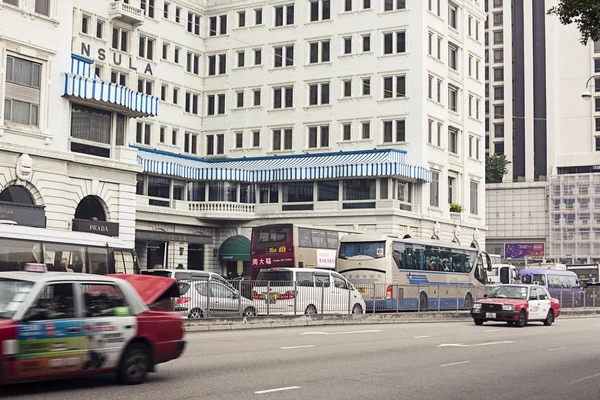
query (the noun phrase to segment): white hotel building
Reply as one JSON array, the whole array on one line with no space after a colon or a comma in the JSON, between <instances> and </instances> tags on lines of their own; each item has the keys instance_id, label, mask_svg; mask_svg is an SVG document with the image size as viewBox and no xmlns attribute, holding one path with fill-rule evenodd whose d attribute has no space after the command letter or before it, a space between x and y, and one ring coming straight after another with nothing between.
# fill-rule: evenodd
<instances>
[{"instance_id":1,"label":"white hotel building","mask_svg":"<svg viewBox=\"0 0 600 400\"><path fill-rule=\"evenodd\" d=\"M161 0L1 0L0 5L0 110L0 200L6 215L22 223L62 229L91 230L100 229L135 244L142 267L157 265L240 272L247 259L218 251L224 242L247 247L251 227L271 223L294 222L449 241L484 247L485 242L484 177L484 12L481 0L413 0L223 1ZM448 203L460 204L464 211L451 214Z\"/></svg>"}]
</instances>

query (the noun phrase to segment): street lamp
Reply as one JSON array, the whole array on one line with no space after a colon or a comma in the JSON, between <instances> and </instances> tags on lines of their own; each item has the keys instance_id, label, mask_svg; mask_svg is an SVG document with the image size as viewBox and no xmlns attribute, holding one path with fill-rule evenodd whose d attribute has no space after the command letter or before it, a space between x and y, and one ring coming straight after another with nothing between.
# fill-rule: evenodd
<instances>
[{"instance_id":1,"label":"street lamp","mask_svg":"<svg viewBox=\"0 0 600 400\"><path fill-rule=\"evenodd\" d=\"M588 99L589 101L592 97L592 93L587 89L590 87L590 83L592 79L600 79L600 75L594 75L590 77L586 83L586 90L583 94L582 92L582 98L587 101Z\"/></svg>"}]
</instances>

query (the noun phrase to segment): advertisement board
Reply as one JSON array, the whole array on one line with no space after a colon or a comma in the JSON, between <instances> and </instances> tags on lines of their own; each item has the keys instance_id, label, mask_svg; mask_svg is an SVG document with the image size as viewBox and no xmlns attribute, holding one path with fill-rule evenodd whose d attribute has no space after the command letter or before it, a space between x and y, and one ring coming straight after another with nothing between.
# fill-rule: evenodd
<instances>
[{"instance_id":1,"label":"advertisement board","mask_svg":"<svg viewBox=\"0 0 600 400\"><path fill-rule=\"evenodd\" d=\"M540 259L544 258L545 254L545 243L506 243L504 248L505 258L510 259L522 259L529 258Z\"/></svg>"}]
</instances>

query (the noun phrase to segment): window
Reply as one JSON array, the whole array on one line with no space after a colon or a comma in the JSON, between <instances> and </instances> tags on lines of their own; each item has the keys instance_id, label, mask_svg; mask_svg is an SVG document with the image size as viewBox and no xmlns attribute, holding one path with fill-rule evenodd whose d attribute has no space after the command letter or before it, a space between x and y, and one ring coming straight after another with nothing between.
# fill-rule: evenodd
<instances>
[{"instance_id":1,"label":"window","mask_svg":"<svg viewBox=\"0 0 600 400\"><path fill-rule=\"evenodd\" d=\"M200 22L201 16L192 12L188 12L187 31L187 32L192 33L196 35L200 35Z\"/></svg>"},{"instance_id":2,"label":"window","mask_svg":"<svg viewBox=\"0 0 600 400\"><path fill-rule=\"evenodd\" d=\"M148 123L138 122L136 126L136 143L141 144L150 145L151 143L151 135L152 125Z\"/></svg>"},{"instance_id":3,"label":"window","mask_svg":"<svg viewBox=\"0 0 600 400\"><path fill-rule=\"evenodd\" d=\"M441 56L442 46L443 40L442 38L438 36L437 41L437 59L440 60L441 60L442 57Z\"/></svg>"},{"instance_id":4,"label":"window","mask_svg":"<svg viewBox=\"0 0 600 400\"><path fill-rule=\"evenodd\" d=\"M493 13L493 25L496 26L502 26L503 24L503 13L501 12L496 12L498 13Z\"/></svg>"},{"instance_id":5,"label":"window","mask_svg":"<svg viewBox=\"0 0 600 400\"><path fill-rule=\"evenodd\" d=\"M438 123L437 126L437 146L440 147L441 147L442 143L442 133L443 125L442 123Z\"/></svg>"},{"instance_id":6,"label":"window","mask_svg":"<svg viewBox=\"0 0 600 400\"><path fill-rule=\"evenodd\" d=\"M494 61L495 62L500 63L504 61L503 53L503 49L495 49L494 51L493 49Z\"/></svg>"},{"instance_id":7,"label":"window","mask_svg":"<svg viewBox=\"0 0 600 400\"><path fill-rule=\"evenodd\" d=\"M352 80L350 79L344 79L346 80L342 80L342 96L346 98L348 98L352 96Z\"/></svg>"},{"instance_id":8,"label":"window","mask_svg":"<svg viewBox=\"0 0 600 400\"><path fill-rule=\"evenodd\" d=\"M115 70L111 71L111 82L122 86L126 86L127 84L127 74L119 71L113 71Z\"/></svg>"},{"instance_id":9,"label":"window","mask_svg":"<svg viewBox=\"0 0 600 400\"><path fill-rule=\"evenodd\" d=\"M594 59L594 72L599 73L600 71L600 59Z\"/></svg>"},{"instance_id":10,"label":"window","mask_svg":"<svg viewBox=\"0 0 600 400\"><path fill-rule=\"evenodd\" d=\"M365 52L370 52L371 50L371 36L367 34L362 36L362 51Z\"/></svg>"},{"instance_id":11,"label":"window","mask_svg":"<svg viewBox=\"0 0 600 400\"><path fill-rule=\"evenodd\" d=\"M504 79L504 71L503 67L498 67L500 68L495 68L493 69L494 81L496 82L505 80Z\"/></svg>"},{"instance_id":12,"label":"window","mask_svg":"<svg viewBox=\"0 0 600 400\"><path fill-rule=\"evenodd\" d=\"M161 126L159 132L159 142L161 143L165 143L166 128L165 126Z\"/></svg>"},{"instance_id":13,"label":"window","mask_svg":"<svg viewBox=\"0 0 600 400\"><path fill-rule=\"evenodd\" d=\"M76 104L73 103L71 113L71 151L87 154L105 157L110 157L110 149L112 133L112 126L113 114L108 111L97 109ZM117 114L117 122L116 129L118 137L117 145L122 145L124 141L125 131L125 117L121 114Z\"/></svg>"},{"instance_id":14,"label":"window","mask_svg":"<svg viewBox=\"0 0 600 400\"><path fill-rule=\"evenodd\" d=\"M209 36L223 35L227 34L227 15L222 15L220 16L214 16L209 18Z\"/></svg>"},{"instance_id":15,"label":"window","mask_svg":"<svg viewBox=\"0 0 600 400\"><path fill-rule=\"evenodd\" d=\"M236 132L234 133L235 137L235 148L238 149L242 149L243 147L243 132Z\"/></svg>"},{"instance_id":16,"label":"window","mask_svg":"<svg viewBox=\"0 0 600 400\"><path fill-rule=\"evenodd\" d=\"M480 64L481 62L478 58L475 63L475 79L479 80L480 78Z\"/></svg>"},{"instance_id":17,"label":"window","mask_svg":"<svg viewBox=\"0 0 600 400\"><path fill-rule=\"evenodd\" d=\"M406 53L406 31L398 31L394 32L384 33L383 35L384 49L383 54L391 54Z\"/></svg>"},{"instance_id":18,"label":"window","mask_svg":"<svg viewBox=\"0 0 600 400\"><path fill-rule=\"evenodd\" d=\"M239 50L241 51L237 51L237 67L240 68L245 66L245 51L243 50Z\"/></svg>"},{"instance_id":19,"label":"window","mask_svg":"<svg viewBox=\"0 0 600 400\"><path fill-rule=\"evenodd\" d=\"M95 76L101 79L103 78L103 70L102 66L96 65L94 69L94 72Z\"/></svg>"},{"instance_id":20,"label":"window","mask_svg":"<svg viewBox=\"0 0 600 400\"><path fill-rule=\"evenodd\" d=\"M345 12L349 12L352 11L353 5L353 0L345 0L344 3L344 10Z\"/></svg>"},{"instance_id":21,"label":"window","mask_svg":"<svg viewBox=\"0 0 600 400\"><path fill-rule=\"evenodd\" d=\"M262 64L262 50L260 49L254 49L254 65L257 66Z\"/></svg>"},{"instance_id":22,"label":"window","mask_svg":"<svg viewBox=\"0 0 600 400\"><path fill-rule=\"evenodd\" d=\"M309 100L308 105L325 105L330 104L330 85L327 81L322 83L309 84Z\"/></svg>"},{"instance_id":23,"label":"window","mask_svg":"<svg viewBox=\"0 0 600 400\"><path fill-rule=\"evenodd\" d=\"M163 18L168 19L169 19L169 14L170 4L168 2L164 2L163 7Z\"/></svg>"},{"instance_id":24,"label":"window","mask_svg":"<svg viewBox=\"0 0 600 400\"><path fill-rule=\"evenodd\" d=\"M154 18L155 4L155 0L141 0L140 3L141 7L140 7L143 11L144 15L150 18Z\"/></svg>"},{"instance_id":25,"label":"window","mask_svg":"<svg viewBox=\"0 0 600 400\"><path fill-rule=\"evenodd\" d=\"M174 63L179 64L180 54L181 49L177 47L174 50Z\"/></svg>"},{"instance_id":26,"label":"window","mask_svg":"<svg viewBox=\"0 0 600 400\"><path fill-rule=\"evenodd\" d=\"M309 63L314 64L312 63L317 63L321 62L321 63L330 61L330 40L321 40L323 41L311 42L309 45Z\"/></svg>"},{"instance_id":27,"label":"window","mask_svg":"<svg viewBox=\"0 0 600 400\"><path fill-rule=\"evenodd\" d=\"M35 13L47 16L49 16L50 2L50 0L35 0Z\"/></svg>"},{"instance_id":28,"label":"window","mask_svg":"<svg viewBox=\"0 0 600 400\"><path fill-rule=\"evenodd\" d=\"M186 68L187 72L192 73L196 75L199 75L200 71L200 56L201 55L189 52L187 54L187 59Z\"/></svg>"},{"instance_id":29,"label":"window","mask_svg":"<svg viewBox=\"0 0 600 400\"><path fill-rule=\"evenodd\" d=\"M281 129L275 129L272 131L273 135L273 151L290 150L292 149L292 132L293 132L292 128L285 128Z\"/></svg>"},{"instance_id":30,"label":"window","mask_svg":"<svg viewBox=\"0 0 600 400\"><path fill-rule=\"evenodd\" d=\"M494 127L494 137L499 138L505 137L504 136L504 124L495 124Z\"/></svg>"},{"instance_id":31,"label":"window","mask_svg":"<svg viewBox=\"0 0 600 400\"><path fill-rule=\"evenodd\" d=\"M178 129L173 128L172 130L171 139L171 144L174 146L176 146L178 142Z\"/></svg>"},{"instance_id":32,"label":"window","mask_svg":"<svg viewBox=\"0 0 600 400\"><path fill-rule=\"evenodd\" d=\"M308 128L308 148L324 148L329 147L329 125L324 125L322 126L316 126Z\"/></svg>"},{"instance_id":33,"label":"window","mask_svg":"<svg viewBox=\"0 0 600 400\"><path fill-rule=\"evenodd\" d=\"M438 79L437 82L437 102L440 103L442 102L442 80Z\"/></svg>"},{"instance_id":34,"label":"window","mask_svg":"<svg viewBox=\"0 0 600 400\"><path fill-rule=\"evenodd\" d=\"M104 35L104 21L100 20L97 20L96 27L96 37L100 39L103 39Z\"/></svg>"},{"instance_id":35,"label":"window","mask_svg":"<svg viewBox=\"0 0 600 400\"><path fill-rule=\"evenodd\" d=\"M433 79L435 79L431 76L428 76L428 97L429 99L433 99Z\"/></svg>"},{"instance_id":36,"label":"window","mask_svg":"<svg viewBox=\"0 0 600 400\"><path fill-rule=\"evenodd\" d=\"M75 318L75 297L72 283L60 283L56 284L50 284L44 287L36 301L29 310L36 310L30 319L32 321L58 320Z\"/></svg>"},{"instance_id":37,"label":"window","mask_svg":"<svg viewBox=\"0 0 600 400\"><path fill-rule=\"evenodd\" d=\"M166 101L167 94L166 94L168 89L168 85L164 84L162 85L161 86L161 93L160 97L161 101Z\"/></svg>"},{"instance_id":38,"label":"window","mask_svg":"<svg viewBox=\"0 0 600 400\"><path fill-rule=\"evenodd\" d=\"M501 30L499 31L494 31L493 34L493 43L494 45L498 45L503 44L503 31Z\"/></svg>"},{"instance_id":39,"label":"window","mask_svg":"<svg viewBox=\"0 0 600 400\"><path fill-rule=\"evenodd\" d=\"M371 0L363 0L363 9L365 10L370 9L372 8L371 4Z\"/></svg>"},{"instance_id":40,"label":"window","mask_svg":"<svg viewBox=\"0 0 600 400\"><path fill-rule=\"evenodd\" d=\"M293 25L295 22L294 8L294 4L288 4L286 5L277 6L274 8L275 12L275 18L274 25L276 26Z\"/></svg>"},{"instance_id":41,"label":"window","mask_svg":"<svg viewBox=\"0 0 600 400\"><path fill-rule=\"evenodd\" d=\"M433 55L433 38L434 34L431 32L429 32L428 35L428 53L429 55Z\"/></svg>"},{"instance_id":42,"label":"window","mask_svg":"<svg viewBox=\"0 0 600 400\"><path fill-rule=\"evenodd\" d=\"M406 79L405 75L399 75L395 76L383 77L383 98L397 98L406 97Z\"/></svg>"},{"instance_id":43,"label":"window","mask_svg":"<svg viewBox=\"0 0 600 400\"><path fill-rule=\"evenodd\" d=\"M173 92L172 103L176 105L179 103L179 88L173 88Z\"/></svg>"},{"instance_id":44,"label":"window","mask_svg":"<svg viewBox=\"0 0 600 400\"><path fill-rule=\"evenodd\" d=\"M470 212L473 216L478 214L478 186L479 186L477 181L471 181L470 184Z\"/></svg>"},{"instance_id":45,"label":"window","mask_svg":"<svg viewBox=\"0 0 600 400\"><path fill-rule=\"evenodd\" d=\"M458 154L459 136L459 132L456 128L452 127L448 127L448 149L451 153Z\"/></svg>"},{"instance_id":46,"label":"window","mask_svg":"<svg viewBox=\"0 0 600 400\"><path fill-rule=\"evenodd\" d=\"M32 126L39 126L39 112L41 77L41 64L8 55L6 69L6 86L4 119L13 123Z\"/></svg>"},{"instance_id":47,"label":"window","mask_svg":"<svg viewBox=\"0 0 600 400\"><path fill-rule=\"evenodd\" d=\"M294 44L282 46L274 46L274 68L278 68L282 67L293 66L294 64Z\"/></svg>"},{"instance_id":48,"label":"window","mask_svg":"<svg viewBox=\"0 0 600 400\"><path fill-rule=\"evenodd\" d=\"M449 43L448 48L448 64L450 68L457 71L458 69L458 48L454 45Z\"/></svg>"},{"instance_id":49,"label":"window","mask_svg":"<svg viewBox=\"0 0 600 400\"><path fill-rule=\"evenodd\" d=\"M600 98L596 98L594 99L595 105L595 112L600 112Z\"/></svg>"},{"instance_id":50,"label":"window","mask_svg":"<svg viewBox=\"0 0 600 400\"><path fill-rule=\"evenodd\" d=\"M454 86L449 84L448 87L448 108L452 111L456 113L458 112L458 88Z\"/></svg>"},{"instance_id":51,"label":"window","mask_svg":"<svg viewBox=\"0 0 600 400\"><path fill-rule=\"evenodd\" d=\"M325 20L329 20L331 11L330 8L330 0L311 0L310 3L310 22Z\"/></svg>"},{"instance_id":52,"label":"window","mask_svg":"<svg viewBox=\"0 0 600 400\"><path fill-rule=\"evenodd\" d=\"M473 95L469 95L468 98L468 113L469 117L472 117L473 115Z\"/></svg>"},{"instance_id":53,"label":"window","mask_svg":"<svg viewBox=\"0 0 600 400\"><path fill-rule=\"evenodd\" d=\"M162 51L162 59L164 60L168 60L169 50L169 44L165 42L163 42Z\"/></svg>"},{"instance_id":54,"label":"window","mask_svg":"<svg viewBox=\"0 0 600 400\"><path fill-rule=\"evenodd\" d=\"M496 86L498 87L494 87L494 100L503 100L504 98L504 87L502 86Z\"/></svg>"},{"instance_id":55,"label":"window","mask_svg":"<svg viewBox=\"0 0 600 400\"><path fill-rule=\"evenodd\" d=\"M342 140L345 141L350 141L351 139L351 123L343 123L342 126Z\"/></svg>"},{"instance_id":56,"label":"window","mask_svg":"<svg viewBox=\"0 0 600 400\"><path fill-rule=\"evenodd\" d=\"M253 89L253 106L255 106L256 107L261 105L261 89Z\"/></svg>"},{"instance_id":57,"label":"window","mask_svg":"<svg viewBox=\"0 0 600 400\"><path fill-rule=\"evenodd\" d=\"M494 105L493 111L494 109L494 115L491 117L498 119L503 119L504 117L504 106L502 105Z\"/></svg>"},{"instance_id":58,"label":"window","mask_svg":"<svg viewBox=\"0 0 600 400\"><path fill-rule=\"evenodd\" d=\"M454 195L456 183L456 178L454 177L448 177L448 204L453 204L454 202Z\"/></svg>"},{"instance_id":59,"label":"window","mask_svg":"<svg viewBox=\"0 0 600 400\"><path fill-rule=\"evenodd\" d=\"M258 9L255 9L255 25L262 25L263 23L263 12L262 8Z\"/></svg>"},{"instance_id":60,"label":"window","mask_svg":"<svg viewBox=\"0 0 600 400\"><path fill-rule=\"evenodd\" d=\"M493 0L493 7L496 8L502 8L503 6L503 0Z\"/></svg>"},{"instance_id":61,"label":"window","mask_svg":"<svg viewBox=\"0 0 600 400\"><path fill-rule=\"evenodd\" d=\"M368 77L363 77L365 78L361 78L362 85L361 83L362 91L362 95L365 96L369 96L371 93L371 84L370 86L371 79Z\"/></svg>"},{"instance_id":62,"label":"window","mask_svg":"<svg viewBox=\"0 0 600 400\"><path fill-rule=\"evenodd\" d=\"M458 10L457 6L449 2L448 7L448 25L454 29L458 29L458 23L457 18Z\"/></svg>"},{"instance_id":63,"label":"window","mask_svg":"<svg viewBox=\"0 0 600 400\"><path fill-rule=\"evenodd\" d=\"M147 80L149 79L139 78L138 81L138 92L143 93L148 95L152 95L153 91L153 81Z\"/></svg>"},{"instance_id":64,"label":"window","mask_svg":"<svg viewBox=\"0 0 600 400\"><path fill-rule=\"evenodd\" d=\"M181 21L181 14L182 8L180 7L176 7L175 14L175 21L176 23L180 23Z\"/></svg>"},{"instance_id":65,"label":"window","mask_svg":"<svg viewBox=\"0 0 600 400\"><path fill-rule=\"evenodd\" d=\"M397 10L406 9L406 0L384 0L384 11L390 11Z\"/></svg>"},{"instance_id":66,"label":"window","mask_svg":"<svg viewBox=\"0 0 600 400\"><path fill-rule=\"evenodd\" d=\"M244 106L244 92L243 90L241 91L236 92L236 107L239 108L243 108Z\"/></svg>"},{"instance_id":67,"label":"window","mask_svg":"<svg viewBox=\"0 0 600 400\"><path fill-rule=\"evenodd\" d=\"M406 141L405 120L393 120L389 121L383 121L383 143L398 143Z\"/></svg>"},{"instance_id":68,"label":"window","mask_svg":"<svg viewBox=\"0 0 600 400\"><path fill-rule=\"evenodd\" d=\"M347 37L343 38L343 54L351 54L352 52L352 37Z\"/></svg>"},{"instance_id":69,"label":"window","mask_svg":"<svg viewBox=\"0 0 600 400\"><path fill-rule=\"evenodd\" d=\"M224 134L218 134L214 135L206 135L206 156L216 155L220 155L224 154Z\"/></svg>"},{"instance_id":70,"label":"window","mask_svg":"<svg viewBox=\"0 0 600 400\"><path fill-rule=\"evenodd\" d=\"M293 86L287 86L283 87L273 87L273 108L276 109L289 108L293 108L293 92L294 94Z\"/></svg>"},{"instance_id":71,"label":"window","mask_svg":"<svg viewBox=\"0 0 600 400\"><path fill-rule=\"evenodd\" d=\"M226 74L226 54L220 54L208 56L208 75L210 76L221 75Z\"/></svg>"},{"instance_id":72,"label":"window","mask_svg":"<svg viewBox=\"0 0 600 400\"><path fill-rule=\"evenodd\" d=\"M439 184L440 172L438 171L432 171L432 181L430 184L430 205L435 207L439 207Z\"/></svg>"},{"instance_id":73,"label":"window","mask_svg":"<svg viewBox=\"0 0 600 400\"><path fill-rule=\"evenodd\" d=\"M472 37L472 30L473 20L472 16L469 15L468 18L468 25L467 23L468 31L468 36Z\"/></svg>"},{"instance_id":74,"label":"window","mask_svg":"<svg viewBox=\"0 0 600 400\"><path fill-rule=\"evenodd\" d=\"M433 144L433 128L434 122L431 120L429 120L428 123L428 142L429 144Z\"/></svg>"},{"instance_id":75,"label":"window","mask_svg":"<svg viewBox=\"0 0 600 400\"><path fill-rule=\"evenodd\" d=\"M221 115L225 114L225 94L215 94L211 95L207 95L207 115Z\"/></svg>"},{"instance_id":76,"label":"window","mask_svg":"<svg viewBox=\"0 0 600 400\"><path fill-rule=\"evenodd\" d=\"M252 147L256 148L260 147L260 130L256 130L252 131Z\"/></svg>"},{"instance_id":77,"label":"window","mask_svg":"<svg viewBox=\"0 0 600 400\"><path fill-rule=\"evenodd\" d=\"M480 22L477 20L475 23L475 38L478 42L480 39Z\"/></svg>"},{"instance_id":78,"label":"window","mask_svg":"<svg viewBox=\"0 0 600 400\"><path fill-rule=\"evenodd\" d=\"M474 56L470 55L468 57L468 74L471 78L473 75L473 57Z\"/></svg>"},{"instance_id":79,"label":"window","mask_svg":"<svg viewBox=\"0 0 600 400\"><path fill-rule=\"evenodd\" d=\"M139 56L143 58L145 58L149 60L153 60L154 44L155 40L142 36L140 36L139 43Z\"/></svg>"},{"instance_id":80,"label":"window","mask_svg":"<svg viewBox=\"0 0 600 400\"><path fill-rule=\"evenodd\" d=\"M475 104L475 118L478 120L480 120L480 99L476 99Z\"/></svg>"},{"instance_id":81,"label":"window","mask_svg":"<svg viewBox=\"0 0 600 400\"><path fill-rule=\"evenodd\" d=\"M112 48L118 50L125 52L128 52L129 36L129 31L123 29L119 27L113 27L112 42Z\"/></svg>"},{"instance_id":82,"label":"window","mask_svg":"<svg viewBox=\"0 0 600 400\"><path fill-rule=\"evenodd\" d=\"M81 28L81 32L85 34L89 34L90 27L91 21L91 17L87 15L83 15L82 18Z\"/></svg>"},{"instance_id":83,"label":"window","mask_svg":"<svg viewBox=\"0 0 600 400\"><path fill-rule=\"evenodd\" d=\"M365 140L370 139L371 135L370 134L370 128L371 126L370 121L364 121L360 123L361 127L361 139Z\"/></svg>"},{"instance_id":84,"label":"window","mask_svg":"<svg viewBox=\"0 0 600 400\"><path fill-rule=\"evenodd\" d=\"M186 91L185 98L185 112L190 113L197 115L199 115L199 95L195 93L187 92ZM208 114L211 115L213 114Z\"/></svg>"},{"instance_id":85,"label":"window","mask_svg":"<svg viewBox=\"0 0 600 400\"><path fill-rule=\"evenodd\" d=\"M246 15L245 11L239 11L238 14L238 27L245 27L246 25Z\"/></svg>"},{"instance_id":86,"label":"window","mask_svg":"<svg viewBox=\"0 0 600 400\"><path fill-rule=\"evenodd\" d=\"M480 144L481 140L478 138L477 137L475 144L475 158L478 160L480 160Z\"/></svg>"}]
</instances>

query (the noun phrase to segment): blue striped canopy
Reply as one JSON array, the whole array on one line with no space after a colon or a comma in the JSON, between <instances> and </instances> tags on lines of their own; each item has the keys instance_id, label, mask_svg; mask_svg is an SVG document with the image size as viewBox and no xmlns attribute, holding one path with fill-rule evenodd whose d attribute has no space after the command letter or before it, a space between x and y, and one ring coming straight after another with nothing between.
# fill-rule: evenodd
<instances>
[{"instance_id":1,"label":"blue striped canopy","mask_svg":"<svg viewBox=\"0 0 600 400\"><path fill-rule=\"evenodd\" d=\"M432 178L430 171L422 167L406 164L406 151L391 149L380 149L331 153L289 155L220 160L211 160L171 153L163 151L131 146L138 150L137 160L147 173L174 176L192 180L205 180L255 182L269 182L315 180L361 177L375 177L396 176L429 182Z\"/></svg>"},{"instance_id":2,"label":"blue striped canopy","mask_svg":"<svg viewBox=\"0 0 600 400\"><path fill-rule=\"evenodd\" d=\"M111 103L122 107L132 112L132 116L137 117L141 117L154 116L158 115L159 101L158 97L137 92L127 87L110 82L102 81L97 77L92 69L93 61L83 57L72 54L71 59L71 73L63 73L64 79L63 95L98 101Z\"/></svg>"}]
</instances>

